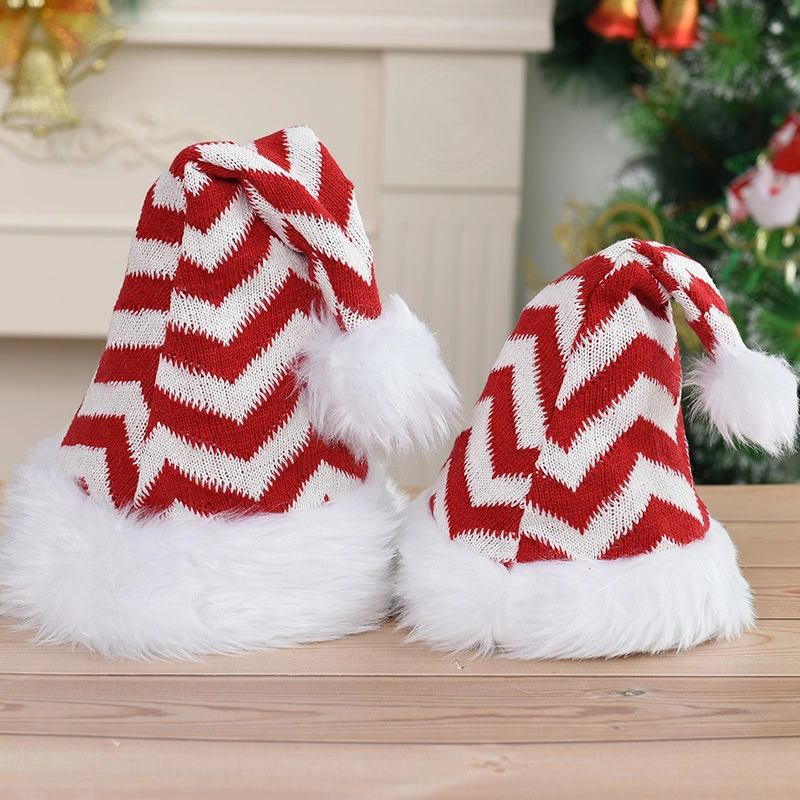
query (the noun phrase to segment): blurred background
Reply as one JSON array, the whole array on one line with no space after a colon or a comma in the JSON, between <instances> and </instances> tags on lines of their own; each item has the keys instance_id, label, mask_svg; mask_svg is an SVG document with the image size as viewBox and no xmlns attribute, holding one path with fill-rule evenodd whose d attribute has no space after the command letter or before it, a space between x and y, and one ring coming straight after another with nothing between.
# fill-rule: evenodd
<instances>
[{"instance_id":1,"label":"blurred background","mask_svg":"<svg viewBox=\"0 0 800 800\"><path fill-rule=\"evenodd\" d=\"M376 255L376 273L382 293L399 291L439 335L445 355L469 405L476 400L497 352L524 304L537 289L598 248L625 235L659 239L683 248L713 271L747 341L800 363L800 307L796 265L800 186L800 67L800 1L545 0L154 0L111 4L102 0L0 0L0 277L0 480L34 442L69 423L98 362L144 193L177 152L190 142L219 138L248 141L294 123L312 126L356 185L359 203ZM689 426L696 479L705 483L796 481L800 476L797 458L774 461L749 450L728 451L704 428ZM435 457L406 459L393 470L401 482L418 485L435 477L448 448ZM682 346L689 357L698 344L682 324Z\"/></svg>"}]
</instances>

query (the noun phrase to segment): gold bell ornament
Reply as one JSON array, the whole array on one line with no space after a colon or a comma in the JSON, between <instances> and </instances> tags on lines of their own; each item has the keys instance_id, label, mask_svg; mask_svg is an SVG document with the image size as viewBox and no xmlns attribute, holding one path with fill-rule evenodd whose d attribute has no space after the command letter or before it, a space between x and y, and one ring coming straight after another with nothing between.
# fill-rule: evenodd
<instances>
[{"instance_id":1,"label":"gold bell ornament","mask_svg":"<svg viewBox=\"0 0 800 800\"><path fill-rule=\"evenodd\" d=\"M632 40L640 34L639 19L639 0L602 0L587 18L586 25L593 32L609 40Z\"/></svg>"},{"instance_id":2,"label":"gold bell ornament","mask_svg":"<svg viewBox=\"0 0 800 800\"><path fill-rule=\"evenodd\" d=\"M601 0L586 19L586 25L593 32L610 41L621 40L635 41L647 38L657 49L677 51L691 48L698 42L699 10L699 0L663 0L659 8L655 0Z\"/></svg>"},{"instance_id":3,"label":"gold bell ornament","mask_svg":"<svg viewBox=\"0 0 800 800\"><path fill-rule=\"evenodd\" d=\"M29 129L40 135L56 129L73 126L79 121L79 114L68 94L68 88L86 76L104 70L109 56L125 40L125 31L107 21L111 11L108 0L0 0L0 73L11 86L12 92L0 118L6 126Z\"/></svg>"}]
</instances>

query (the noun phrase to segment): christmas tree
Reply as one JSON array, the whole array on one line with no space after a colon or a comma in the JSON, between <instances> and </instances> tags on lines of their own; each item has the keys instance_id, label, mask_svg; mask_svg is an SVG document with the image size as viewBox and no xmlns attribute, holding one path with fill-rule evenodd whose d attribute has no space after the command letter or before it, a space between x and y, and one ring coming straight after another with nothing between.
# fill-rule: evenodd
<instances>
[{"instance_id":1,"label":"christmas tree","mask_svg":"<svg viewBox=\"0 0 800 800\"><path fill-rule=\"evenodd\" d=\"M540 63L554 91L573 92L588 100L624 93L630 99L620 124L624 134L640 145L643 153L623 170L613 191L598 204L571 203L557 236L572 262L617 239L627 236L661 240L674 245L705 265L713 274L748 345L782 355L800 369L800 288L796 274L800 253L800 87L800 0L761 3L754 0L719 0L701 6L694 0L603 0L558 0L555 19L556 46ZM691 416L686 421L696 480L703 483L788 482L800 480L800 462L796 456L777 460L745 447L733 450ZM690 358L698 348L687 326L679 324L683 353Z\"/></svg>"}]
</instances>

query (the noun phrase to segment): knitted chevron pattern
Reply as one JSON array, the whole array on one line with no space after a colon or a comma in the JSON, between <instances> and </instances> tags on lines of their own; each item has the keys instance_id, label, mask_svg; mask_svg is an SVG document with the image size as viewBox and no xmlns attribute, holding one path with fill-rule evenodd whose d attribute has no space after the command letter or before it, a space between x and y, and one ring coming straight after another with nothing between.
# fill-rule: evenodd
<instances>
[{"instance_id":1,"label":"knitted chevron pattern","mask_svg":"<svg viewBox=\"0 0 800 800\"><path fill-rule=\"evenodd\" d=\"M182 152L147 194L104 353L91 386L64 439L61 454L66 470L99 502L156 513L178 506L200 513L279 511L317 506L365 481L368 464L343 444L325 441L312 425L292 368L309 334L315 310L332 316L344 332L382 314L370 249L351 185L326 149L307 128L285 129L246 146L223 142L193 145Z\"/></svg>"},{"instance_id":2,"label":"knitted chevron pattern","mask_svg":"<svg viewBox=\"0 0 800 800\"><path fill-rule=\"evenodd\" d=\"M703 267L671 248L628 239L588 259L538 294L526 307L493 368L467 428L459 437L433 489L429 508L436 522L454 540L503 564L553 559L614 559L682 545L703 537L709 526L709 514L695 492L681 414L681 370L677 339L669 299L676 299L706 349L712 354L719 344L745 349L723 300Z\"/></svg>"}]
</instances>

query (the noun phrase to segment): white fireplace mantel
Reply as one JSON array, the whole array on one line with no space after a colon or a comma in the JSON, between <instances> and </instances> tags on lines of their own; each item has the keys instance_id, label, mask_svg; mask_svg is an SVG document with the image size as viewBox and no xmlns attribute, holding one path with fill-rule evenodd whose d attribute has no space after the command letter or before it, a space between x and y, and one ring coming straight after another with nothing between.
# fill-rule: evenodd
<instances>
[{"instance_id":1,"label":"white fireplace mantel","mask_svg":"<svg viewBox=\"0 0 800 800\"><path fill-rule=\"evenodd\" d=\"M221 5L218 0L163 0L149 6L131 28L130 40L136 43L182 45L237 46L317 47L350 49L523 52L549 49L552 39L551 0L292 0L232 0Z\"/></svg>"},{"instance_id":2,"label":"white fireplace mantel","mask_svg":"<svg viewBox=\"0 0 800 800\"><path fill-rule=\"evenodd\" d=\"M145 190L181 147L194 141L221 138L246 141L299 122L314 128L354 182L376 256L376 273L382 293L399 291L439 335L443 349L468 403L474 401L513 321L516 230L520 209L526 54L551 45L550 0L231 0L151 0L139 17L127 24L130 39L110 60L107 74L81 82L72 92L85 120L76 130L40 139L0 127L0 177L6 190L0 200L0 250L4 257L4 291L0 293L0 337L102 338L122 279L129 241ZM400 480L420 482L435 473L439 458L409 461L399 471Z\"/></svg>"}]
</instances>

